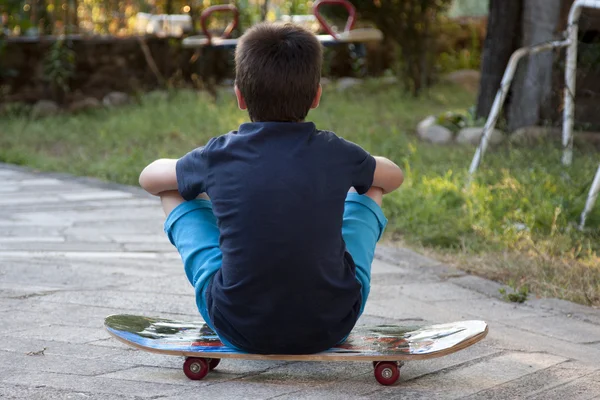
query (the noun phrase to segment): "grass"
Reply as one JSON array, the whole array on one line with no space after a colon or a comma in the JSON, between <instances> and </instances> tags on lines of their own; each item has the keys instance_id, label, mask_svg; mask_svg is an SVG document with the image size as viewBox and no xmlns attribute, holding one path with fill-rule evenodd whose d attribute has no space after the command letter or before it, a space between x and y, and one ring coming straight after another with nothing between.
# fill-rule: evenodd
<instances>
[{"instance_id":1,"label":"grass","mask_svg":"<svg viewBox=\"0 0 600 400\"><path fill-rule=\"evenodd\" d=\"M475 180L470 186L465 185L467 168L474 152L474 148L457 146L436 146L418 141L413 132L418 121L427 115L469 107L475 100L473 95L450 86L438 86L418 100L396 88L369 82L361 89L339 93L333 90L326 90L321 106L308 116L322 129L329 129L361 145L374 154L386 156L397 162L405 171L406 180L401 190L385 197L384 208L390 221L386 240L398 241L469 271L510 284L518 292L562 298L590 305L600 306L600 203L588 221L588 230L580 232L575 227L598 163L598 154L590 149L576 149L573 166L564 172L560 164L560 148L554 143L542 143L534 147L515 146L507 144L489 151ZM246 114L238 110L231 91L223 91L216 102L201 92L181 91L168 94L153 93L140 98L140 103L113 110L101 110L75 116L66 115L31 121L18 116L0 118L0 161L26 165L42 170L67 172L135 185L139 173L146 164L159 157L178 157L212 137L236 128L248 119Z\"/></svg>"}]
</instances>

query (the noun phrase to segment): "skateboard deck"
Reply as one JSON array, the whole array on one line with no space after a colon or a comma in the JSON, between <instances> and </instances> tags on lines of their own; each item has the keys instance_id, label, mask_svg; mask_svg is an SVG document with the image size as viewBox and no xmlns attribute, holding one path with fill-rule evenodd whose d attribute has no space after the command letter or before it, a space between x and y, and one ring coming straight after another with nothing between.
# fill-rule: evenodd
<instances>
[{"instance_id":1,"label":"skateboard deck","mask_svg":"<svg viewBox=\"0 0 600 400\"><path fill-rule=\"evenodd\" d=\"M385 385L393 384L399 378L399 368L403 361L420 360L444 356L466 348L480 341L487 335L488 327L484 321L465 321L425 326L380 325L376 326L356 326L345 342L321 353L305 355L267 355L246 353L223 345L214 331L203 321L187 322L158 318L122 314L108 316L105 320L105 327L111 335L128 345L146 351L169 355L185 356L184 372L188 378L196 380L204 378L209 371L215 368L222 358L257 360L314 361L372 361L375 368L375 376L378 382Z\"/></svg>"}]
</instances>

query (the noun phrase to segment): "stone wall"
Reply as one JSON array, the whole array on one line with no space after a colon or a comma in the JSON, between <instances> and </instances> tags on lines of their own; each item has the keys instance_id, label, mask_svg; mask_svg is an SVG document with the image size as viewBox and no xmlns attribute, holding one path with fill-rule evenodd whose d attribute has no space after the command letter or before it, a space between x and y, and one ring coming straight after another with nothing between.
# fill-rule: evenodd
<instances>
[{"instance_id":1,"label":"stone wall","mask_svg":"<svg viewBox=\"0 0 600 400\"><path fill-rule=\"evenodd\" d=\"M188 79L191 75L194 65L189 62L192 52L181 48L178 41L155 38L86 38L74 36L69 38L75 57L74 76L69 80L70 92L64 102L83 94L99 98L113 91L129 92L150 89L158 85L159 80L149 67L141 45L141 39L145 42L160 75L166 79L174 76L178 70L181 76ZM2 84L9 89L5 101L16 101L33 102L40 99L49 99L55 95L44 75L43 61L51 47L55 42L55 38L40 40L29 38L11 38L5 40L0 67L5 74Z\"/></svg>"},{"instance_id":2,"label":"stone wall","mask_svg":"<svg viewBox=\"0 0 600 400\"><path fill-rule=\"evenodd\" d=\"M182 48L180 39L165 39L153 37L139 38L92 37L70 36L68 41L75 55L75 72L69 83L70 91L59 99L44 75L43 61L56 39L15 38L3 39L5 46L0 56L0 86L4 86L0 101L33 103L41 99L50 99L65 103L70 103L84 97L92 97L100 99L108 93L116 91L128 93L149 90L165 84L178 85L197 85L203 82L216 82L233 78L233 50L204 49L197 54L192 50ZM330 55L328 69L330 76L351 76L353 72L351 56L346 44L335 48L329 48ZM378 75L391 66L393 59L385 55L389 53L384 45L375 44L367 46L368 71L369 75ZM157 70L151 68L143 49L142 41L146 45Z\"/></svg>"},{"instance_id":3,"label":"stone wall","mask_svg":"<svg viewBox=\"0 0 600 400\"><path fill-rule=\"evenodd\" d=\"M34 103L40 100L53 100L67 105L85 98L101 99L107 94L113 92L130 93L149 90L168 84L175 86L211 83L233 78L233 50L204 49L196 54L193 50L181 48L181 38L133 37L118 38L113 36L95 37L72 35L66 39L75 55L74 75L69 81L70 91L65 95L56 91L45 77L43 63L56 39L52 37L39 38L23 37L0 38L0 102L17 102ZM347 43L326 48L325 55L324 75L331 78L366 75L378 76L396 64L399 57L392 43L368 43L365 47L364 67L354 59ZM476 29L478 46L482 46L486 23L485 18L475 19L459 19L449 22L439 46L438 53L472 47L472 32ZM151 69L141 43L146 44L152 60L156 65L156 72Z\"/></svg>"}]
</instances>

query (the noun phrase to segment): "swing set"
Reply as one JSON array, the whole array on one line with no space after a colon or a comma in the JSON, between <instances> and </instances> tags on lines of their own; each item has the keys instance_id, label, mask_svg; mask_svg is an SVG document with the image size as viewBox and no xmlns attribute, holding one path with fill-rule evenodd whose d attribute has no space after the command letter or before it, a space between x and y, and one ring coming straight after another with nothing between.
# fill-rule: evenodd
<instances>
[{"instance_id":1,"label":"swing set","mask_svg":"<svg viewBox=\"0 0 600 400\"><path fill-rule=\"evenodd\" d=\"M383 33L377 29L371 28L366 28L354 29L356 18L356 8L347 0L318 0L314 2L312 9L313 14L326 34L317 35L318 40L325 46L330 46L342 43L353 44L363 44L369 42L375 42L383 40ZM202 13L200 17L201 27L203 35L191 36L184 39L182 43L183 47L188 48L198 49L206 47L219 48L236 48L238 39L230 37L234 29L238 26L239 20L239 12L237 8L231 4L226 5L217 5L206 8ZM321 15L320 8L324 5L328 5L343 6L348 12L348 17L344 28L342 32L336 32ZM208 28L208 22L211 15L218 12L231 14L231 19L229 23L222 33L218 37L211 34Z\"/></svg>"}]
</instances>

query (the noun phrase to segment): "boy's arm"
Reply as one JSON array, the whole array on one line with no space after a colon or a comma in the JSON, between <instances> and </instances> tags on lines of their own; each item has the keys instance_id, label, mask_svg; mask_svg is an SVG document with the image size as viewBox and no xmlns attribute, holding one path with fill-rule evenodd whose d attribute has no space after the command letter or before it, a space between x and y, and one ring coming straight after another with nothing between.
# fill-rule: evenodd
<instances>
[{"instance_id":1,"label":"boy's arm","mask_svg":"<svg viewBox=\"0 0 600 400\"><path fill-rule=\"evenodd\" d=\"M402 170L393 162L386 158L375 156L376 164L372 186L381 188L384 194L389 193L400 187L403 182L404 178Z\"/></svg>"},{"instance_id":2,"label":"boy's arm","mask_svg":"<svg viewBox=\"0 0 600 400\"><path fill-rule=\"evenodd\" d=\"M153 162L144 169L140 175L139 180L141 187L151 194L156 195L166 191L173 191L178 189L176 170L177 159L160 159Z\"/></svg>"}]
</instances>

